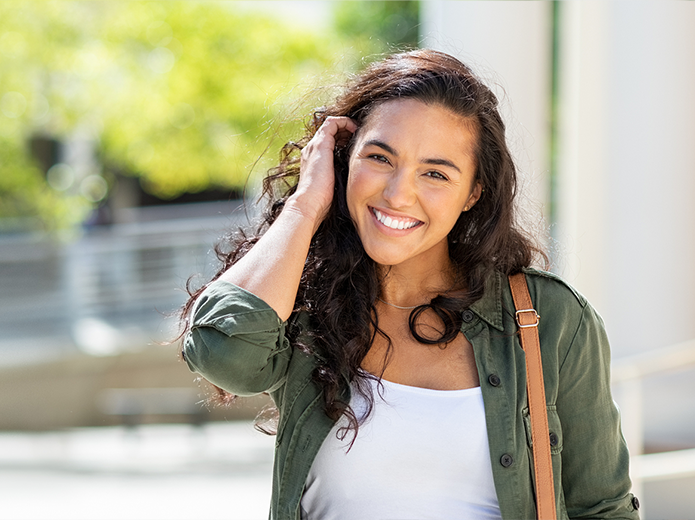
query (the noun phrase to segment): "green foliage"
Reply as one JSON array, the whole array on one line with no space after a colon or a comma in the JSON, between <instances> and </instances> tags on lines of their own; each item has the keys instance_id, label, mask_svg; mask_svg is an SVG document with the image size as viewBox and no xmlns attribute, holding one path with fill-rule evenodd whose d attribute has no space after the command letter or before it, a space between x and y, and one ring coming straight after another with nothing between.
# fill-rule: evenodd
<instances>
[{"instance_id":1,"label":"green foliage","mask_svg":"<svg viewBox=\"0 0 695 520\"><path fill-rule=\"evenodd\" d=\"M82 219L89 208L85 200L75 196L63 196L48 186L39 168L28 160L24 151L9 140L0 138L0 206L0 215L13 218L9 221L0 221L0 232L5 227L17 230L34 230L53 231L64 228Z\"/></svg>"},{"instance_id":2,"label":"green foliage","mask_svg":"<svg viewBox=\"0 0 695 520\"><path fill-rule=\"evenodd\" d=\"M294 101L309 82L330 83L338 62L343 70L351 58L417 44L418 2L338 2L335 6L337 31L328 26L310 31L254 10L241 10L233 2L143 1L6 1L0 2L0 217L40 216L44 228L60 228L80 221L91 206L98 204L113 180L112 172L136 176L145 190L166 199L211 188L243 189L252 166L275 136L275 149L289 136L295 137L309 108ZM89 140L96 145L100 164L87 171L54 173L54 182L47 182L43 171L27 157L27 140L38 135L64 140ZM272 150L254 170L260 173L276 159Z\"/></svg>"},{"instance_id":3,"label":"green foliage","mask_svg":"<svg viewBox=\"0 0 695 520\"><path fill-rule=\"evenodd\" d=\"M39 169L29 161L23 150L29 137L42 134L61 139L91 139L98 147L98 153L107 170L138 176L145 189L164 198L211 188L243 188L251 166L263 152L276 129L276 122L287 118L287 95L302 81L334 67L341 43L256 12L240 12L231 2L60 2L4 1L0 3L0 134L5 152L0 165L4 186L0 194L0 217L22 216L37 211L47 224L82 218L83 212L66 213L58 209L61 199L72 208L81 190L51 191ZM285 133L299 126L303 112L288 123ZM108 171L88 171L79 175L108 178Z\"/></svg>"},{"instance_id":4,"label":"green foliage","mask_svg":"<svg viewBox=\"0 0 695 520\"><path fill-rule=\"evenodd\" d=\"M120 31L111 36L118 46L132 49L117 58L118 68L126 71L130 86L113 92L113 101L102 136L105 156L124 165L141 176L146 188L164 197L216 187L244 186L251 163L262 153L266 143L258 136L268 129L269 122L277 119L282 108L276 103L279 93L291 89L307 74L318 74L332 65L335 53L326 42L313 35L274 20L199 3L184 2L159 4L130 3L125 16L137 30Z\"/></svg>"},{"instance_id":5,"label":"green foliage","mask_svg":"<svg viewBox=\"0 0 695 520\"><path fill-rule=\"evenodd\" d=\"M367 39L374 52L378 52L416 48L418 44L419 20L419 1L382 1L342 1L337 3L335 15L337 31L350 38L362 38Z\"/></svg>"}]
</instances>

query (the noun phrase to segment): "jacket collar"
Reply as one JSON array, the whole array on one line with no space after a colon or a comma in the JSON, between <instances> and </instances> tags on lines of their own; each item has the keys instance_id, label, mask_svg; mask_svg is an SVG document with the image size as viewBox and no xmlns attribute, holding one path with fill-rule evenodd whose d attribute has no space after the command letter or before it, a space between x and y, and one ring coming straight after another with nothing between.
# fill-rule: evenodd
<instances>
[{"instance_id":1,"label":"jacket collar","mask_svg":"<svg viewBox=\"0 0 695 520\"><path fill-rule=\"evenodd\" d=\"M502 297L502 289L503 275L498 271L493 271L487 278L483 297L471 305L470 309L491 326L501 331L504 331L503 320Z\"/></svg>"}]
</instances>

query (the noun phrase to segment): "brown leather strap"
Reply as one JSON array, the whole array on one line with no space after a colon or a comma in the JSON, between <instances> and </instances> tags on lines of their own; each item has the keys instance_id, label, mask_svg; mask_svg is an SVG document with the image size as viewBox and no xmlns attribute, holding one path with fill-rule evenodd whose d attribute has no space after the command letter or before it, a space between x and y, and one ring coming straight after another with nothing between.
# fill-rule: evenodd
<instances>
[{"instance_id":1,"label":"brown leather strap","mask_svg":"<svg viewBox=\"0 0 695 520\"><path fill-rule=\"evenodd\" d=\"M527 389L531 426L536 488L536 503L538 520L556 520L556 513L554 487L549 433L538 328L538 321L540 317L535 310L529 293L525 275L521 273L509 276L510 286L516 310L516 318L519 329L521 344L526 356Z\"/></svg>"}]
</instances>

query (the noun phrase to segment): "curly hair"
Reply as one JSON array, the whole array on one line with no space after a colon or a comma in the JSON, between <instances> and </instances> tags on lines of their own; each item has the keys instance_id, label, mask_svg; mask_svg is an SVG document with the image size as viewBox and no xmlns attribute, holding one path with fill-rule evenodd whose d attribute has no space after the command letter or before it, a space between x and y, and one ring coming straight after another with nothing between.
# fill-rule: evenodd
<instances>
[{"instance_id":1,"label":"curly hair","mask_svg":"<svg viewBox=\"0 0 695 520\"><path fill-rule=\"evenodd\" d=\"M420 343L446 345L459 334L461 326L461 312L483 296L486 278L495 270L509 275L531 265L537 257L547 261L545 254L516 223L514 201L517 189L517 172L505 138L505 126L499 113L497 98L468 67L452 56L432 50L418 50L393 55L372 64L349 81L332 105L316 110L307 122L305 135L297 141L287 143L281 150L279 163L263 181L263 194L270 199L260 226L253 232L236 232L215 248L222 264L214 280L248 252L279 215L288 197L294 193L300 173L300 153L328 116L347 116L361 126L374 108L389 100L410 99L446 108L470 121L477 139L475 150L476 167L475 180L482 185L483 195L471 209L461 214L448 236L449 255L454 265L457 285L468 289L463 293L441 294L411 312L409 322L411 334ZM312 239L295 302L293 316L305 311L310 316L311 330L301 336L293 326L288 329L293 346L315 354L318 364L312 378L322 388L326 414L334 420L346 415L350 429L358 430L358 421L347 403L340 401L341 388L349 380L368 401L368 414L374 399L366 379L381 377L364 372L360 367L377 334L383 336L388 344L386 359L391 348L391 340L379 326L375 303L379 295L380 281L376 263L366 254L349 213L346 198L350 144L336 148L334 160L335 192L331 208ZM436 313L443 325L440 337L423 337L417 330L418 319L428 308ZM192 292L181 314L187 316L202 288ZM220 398L227 401L230 395L218 388Z\"/></svg>"}]
</instances>

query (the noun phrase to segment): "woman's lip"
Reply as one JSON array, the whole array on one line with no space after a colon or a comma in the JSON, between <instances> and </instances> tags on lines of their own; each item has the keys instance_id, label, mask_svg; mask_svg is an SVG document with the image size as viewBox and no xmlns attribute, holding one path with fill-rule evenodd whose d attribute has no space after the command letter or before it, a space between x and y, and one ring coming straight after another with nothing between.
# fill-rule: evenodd
<instances>
[{"instance_id":1,"label":"woman's lip","mask_svg":"<svg viewBox=\"0 0 695 520\"><path fill-rule=\"evenodd\" d=\"M412 217L395 215L392 213L370 206L369 209L373 217L382 228L394 232L408 232L416 228L421 226L423 222ZM391 227L394 221L401 225L408 226L403 228L395 227Z\"/></svg>"}]
</instances>

